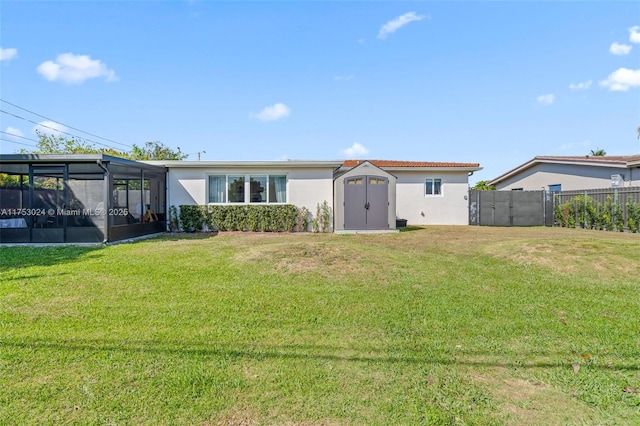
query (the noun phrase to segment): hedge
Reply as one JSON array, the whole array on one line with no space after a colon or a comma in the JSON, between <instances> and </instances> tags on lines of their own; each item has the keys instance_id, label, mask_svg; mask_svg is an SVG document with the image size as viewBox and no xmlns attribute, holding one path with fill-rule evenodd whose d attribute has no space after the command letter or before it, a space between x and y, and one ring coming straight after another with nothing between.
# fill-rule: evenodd
<instances>
[{"instance_id":1,"label":"hedge","mask_svg":"<svg viewBox=\"0 0 640 426\"><path fill-rule=\"evenodd\" d=\"M640 227L640 204L636 203L630 198L626 204L626 215L621 204L621 203L614 200L611 196L607 196L606 201L601 203L588 196L579 195L561 204L557 204L555 208L555 221L559 226L573 228L577 226L588 229L615 231L621 232L626 228L632 232L638 232Z\"/></svg>"},{"instance_id":2,"label":"hedge","mask_svg":"<svg viewBox=\"0 0 640 426\"><path fill-rule=\"evenodd\" d=\"M180 205L180 221L182 230L189 232L201 231L205 227L211 231L239 231L290 232L296 230L306 230L306 223L308 223L308 210L299 209L289 204L279 205L212 205L208 206L188 205ZM305 222L298 224L299 220Z\"/></svg>"}]
</instances>

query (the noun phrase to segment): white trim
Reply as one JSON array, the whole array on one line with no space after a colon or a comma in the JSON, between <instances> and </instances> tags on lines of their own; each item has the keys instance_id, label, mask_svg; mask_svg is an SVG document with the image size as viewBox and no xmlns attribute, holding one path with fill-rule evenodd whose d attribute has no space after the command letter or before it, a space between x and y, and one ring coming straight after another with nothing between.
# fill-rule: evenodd
<instances>
[{"instance_id":1,"label":"white trim","mask_svg":"<svg viewBox=\"0 0 640 426\"><path fill-rule=\"evenodd\" d=\"M424 178L424 184L423 191L424 197L434 198L435 197L443 197L444 195L444 188L443 184L442 179L441 177L426 177L428 178ZM429 180L433 181L432 182L432 189L436 188L435 187L435 180L439 180L440 182L440 192L437 194L433 194L435 193L428 194L426 190L427 186L427 181Z\"/></svg>"},{"instance_id":2,"label":"white trim","mask_svg":"<svg viewBox=\"0 0 640 426\"><path fill-rule=\"evenodd\" d=\"M256 168L261 169L284 168L329 168L336 169L342 165L344 161L324 161L302 160L256 161L189 161L168 160L164 161L140 161L145 164L165 166L172 168Z\"/></svg>"}]
</instances>

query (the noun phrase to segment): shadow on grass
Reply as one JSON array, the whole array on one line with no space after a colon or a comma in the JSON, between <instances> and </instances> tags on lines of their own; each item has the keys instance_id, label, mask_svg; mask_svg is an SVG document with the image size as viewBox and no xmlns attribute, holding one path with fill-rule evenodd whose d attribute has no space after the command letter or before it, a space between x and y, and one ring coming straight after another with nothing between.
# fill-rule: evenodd
<instances>
[{"instance_id":1,"label":"shadow on grass","mask_svg":"<svg viewBox=\"0 0 640 426\"><path fill-rule=\"evenodd\" d=\"M167 241L196 240L202 240L214 237L218 235L218 231L211 231L209 232L175 232L167 233L157 238L156 240ZM150 240L140 240L133 243L142 242L146 242ZM154 241L152 239L149 241Z\"/></svg>"},{"instance_id":2,"label":"shadow on grass","mask_svg":"<svg viewBox=\"0 0 640 426\"><path fill-rule=\"evenodd\" d=\"M0 272L7 271L14 269L37 266L47 266L58 265L73 262L78 262L87 257L103 256L100 252L105 248L101 246L86 247L78 246L68 246L34 247L28 246L22 247L17 246L15 247L2 247L2 263L0 263Z\"/></svg>"},{"instance_id":3,"label":"shadow on grass","mask_svg":"<svg viewBox=\"0 0 640 426\"><path fill-rule=\"evenodd\" d=\"M0 263L0 272L7 271L14 269L36 266L46 266L59 265L71 262L80 261L88 256L94 258L97 256L102 256L101 251L106 249L111 246L120 244L133 245L145 244L163 241L204 240L215 236L219 233L218 232L178 233L170 233L152 238L146 238L128 241L117 242L108 246L83 246L67 245L45 246L18 246L2 247L2 263Z\"/></svg>"},{"instance_id":4,"label":"shadow on grass","mask_svg":"<svg viewBox=\"0 0 640 426\"><path fill-rule=\"evenodd\" d=\"M422 227L413 225L409 225L405 227L398 228L401 233L404 232L410 232L422 230L425 229Z\"/></svg>"},{"instance_id":5,"label":"shadow on grass","mask_svg":"<svg viewBox=\"0 0 640 426\"><path fill-rule=\"evenodd\" d=\"M494 353L467 352L460 354L454 354L443 351L426 356L410 355L416 351L405 350L404 354L390 355L385 351L377 351L371 348L336 347L324 345L297 345L219 344L204 345L200 344L187 345L170 342L147 341L143 340L133 341L128 339L124 341L77 339L70 341L56 341L44 339L30 341L24 340L1 339L0 347L10 347L32 351L41 350L95 352L151 353L181 356L202 356L258 360L275 359L344 361L370 363L436 365L456 365L490 367L516 367L522 369L565 367L569 369L573 368L570 359L565 362L555 361L541 361L530 363L522 363L518 361L496 360L489 360L485 358L496 357ZM606 371L640 371L640 363L598 365L591 363L582 367ZM543 351L536 351L527 354L530 358L543 356L561 358L567 355L563 353L551 353ZM362 351L363 355L344 355L339 352L346 351L352 352L356 350Z\"/></svg>"}]
</instances>

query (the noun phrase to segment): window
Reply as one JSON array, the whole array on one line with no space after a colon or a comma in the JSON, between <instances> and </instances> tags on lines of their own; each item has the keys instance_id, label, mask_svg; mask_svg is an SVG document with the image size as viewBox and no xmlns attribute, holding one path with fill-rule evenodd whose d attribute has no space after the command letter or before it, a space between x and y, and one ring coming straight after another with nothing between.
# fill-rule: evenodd
<instances>
[{"instance_id":1,"label":"window","mask_svg":"<svg viewBox=\"0 0 640 426\"><path fill-rule=\"evenodd\" d=\"M441 179L437 178L427 178L426 180L425 191L425 195L441 195Z\"/></svg>"},{"instance_id":2,"label":"window","mask_svg":"<svg viewBox=\"0 0 640 426\"><path fill-rule=\"evenodd\" d=\"M268 197L269 203L286 203L287 199L286 192L286 176L282 175L271 175L267 177L269 182L268 189Z\"/></svg>"},{"instance_id":3,"label":"window","mask_svg":"<svg viewBox=\"0 0 640 426\"><path fill-rule=\"evenodd\" d=\"M208 203L286 203L287 199L286 188L286 175L210 175L208 178Z\"/></svg>"},{"instance_id":4,"label":"window","mask_svg":"<svg viewBox=\"0 0 640 426\"><path fill-rule=\"evenodd\" d=\"M209 186L208 203L222 203L226 202L225 195L226 180L226 176L209 176Z\"/></svg>"},{"instance_id":5,"label":"window","mask_svg":"<svg viewBox=\"0 0 640 426\"><path fill-rule=\"evenodd\" d=\"M556 184L552 185L548 185L549 191L554 192L560 192L561 190L561 184Z\"/></svg>"},{"instance_id":6,"label":"window","mask_svg":"<svg viewBox=\"0 0 640 426\"><path fill-rule=\"evenodd\" d=\"M266 194L267 180L267 176L250 176L250 203L258 203L267 202Z\"/></svg>"},{"instance_id":7,"label":"window","mask_svg":"<svg viewBox=\"0 0 640 426\"><path fill-rule=\"evenodd\" d=\"M244 184L245 180L245 176L228 176L228 203L241 203L245 202L245 186Z\"/></svg>"}]
</instances>

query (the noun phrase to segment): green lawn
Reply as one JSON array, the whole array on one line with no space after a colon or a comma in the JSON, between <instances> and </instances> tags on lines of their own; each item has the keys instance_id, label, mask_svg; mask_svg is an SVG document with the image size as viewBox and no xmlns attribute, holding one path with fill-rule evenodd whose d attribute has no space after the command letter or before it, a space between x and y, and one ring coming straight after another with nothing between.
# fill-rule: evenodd
<instances>
[{"instance_id":1,"label":"green lawn","mask_svg":"<svg viewBox=\"0 0 640 426\"><path fill-rule=\"evenodd\" d=\"M544 228L431 227L388 235L278 234L227 233L216 236L184 235L105 247L0 248L0 424L163 424L228 425L591 424L639 424L640 413L640 235Z\"/></svg>"}]
</instances>

